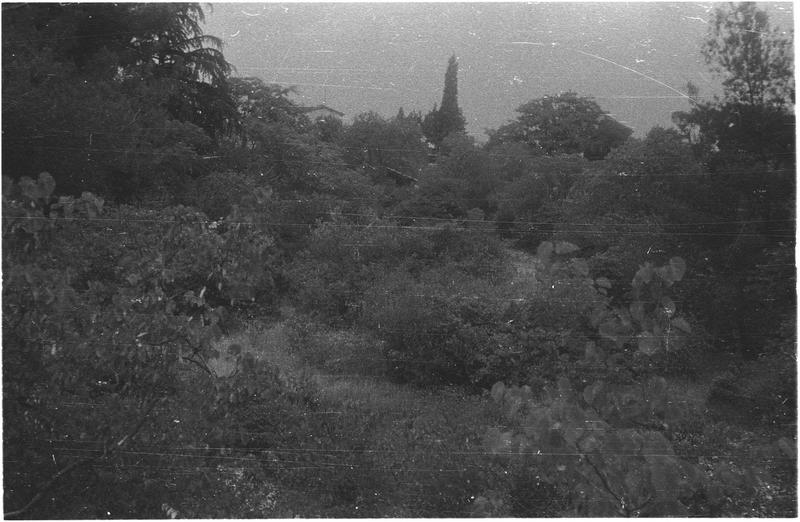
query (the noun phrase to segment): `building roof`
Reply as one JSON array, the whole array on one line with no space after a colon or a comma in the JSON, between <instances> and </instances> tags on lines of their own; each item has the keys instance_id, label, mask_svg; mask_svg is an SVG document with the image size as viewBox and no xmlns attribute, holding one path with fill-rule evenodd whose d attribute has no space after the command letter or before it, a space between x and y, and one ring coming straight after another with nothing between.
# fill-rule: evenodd
<instances>
[{"instance_id":1,"label":"building roof","mask_svg":"<svg viewBox=\"0 0 800 522\"><path fill-rule=\"evenodd\" d=\"M303 113L309 113L317 111L326 111L334 114L340 117L344 117L344 113L331 108L323 104L307 107L298 107L299 111Z\"/></svg>"}]
</instances>

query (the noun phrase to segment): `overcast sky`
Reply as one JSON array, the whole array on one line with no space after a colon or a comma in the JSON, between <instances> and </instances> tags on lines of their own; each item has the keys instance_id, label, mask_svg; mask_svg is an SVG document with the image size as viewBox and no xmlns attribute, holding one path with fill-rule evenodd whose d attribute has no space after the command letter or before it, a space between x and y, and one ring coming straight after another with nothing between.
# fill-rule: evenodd
<instances>
[{"instance_id":1,"label":"overcast sky","mask_svg":"<svg viewBox=\"0 0 800 522\"><path fill-rule=\"evenodd\" d=\"M682 94L691 79L705 96L717 92L717 82L711 77L699 51L715 3L412 3L246 4L215 3L206 16L206 32L223 38L226 58L235 66L238 76L257 76L268 82L298 86L298 102L304 105L323 103L346 114L345 120L370 109L391 117L400 107L425 113L440 101L448 57L454 53L459 61L458 90L459 104L467 120L467 131L484 140L484 128L496 128L514 117L516 107L531 99L570 90L595 98L601 107L642 136L654 125L671 126L670 113L689 108ZM792 28L792 3L765 3L773 24L787 30Z\"/></svg>"}]
</instances>

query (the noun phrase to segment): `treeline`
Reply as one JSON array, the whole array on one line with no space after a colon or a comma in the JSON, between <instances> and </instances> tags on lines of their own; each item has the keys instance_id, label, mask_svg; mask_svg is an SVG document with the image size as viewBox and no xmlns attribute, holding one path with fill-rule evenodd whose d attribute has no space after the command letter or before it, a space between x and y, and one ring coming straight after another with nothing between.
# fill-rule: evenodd
<instances>
[{"instance_id":1,"label":"treeline","mask_svg":"<svg viewBox=\"0 0 800 522\"><path fill-rule=\"evenodd\" d=\"M690 85L691 110L673 115L675 129L654 128L639 140L591 99L571 92L530 100L482 146L466 133L457 98L457 60L448 62L441 105L428 112L362 113L346 124L331 114L314 119L294 101L292 89L234 75L217 38L202 33L203 10L195 4L7 4L3 6L3 306L4 463L6 516L94 518L109 506L126 515L165 516L160 507L183 498L192 513L230 515L189 499L201 487L234 510L237 497L218 482L164 488L169 472L138 478L133 463L159 468L150 446L226 447L305 446L297 430L344 432L354 427L310 421L303 414L321 407L310 383L285 383L269 366L217 341L241 328L245 317L271 318L289 307L296 351L309 351L319 330L346 328L380 341L382 375L413 385L458 385L466 394L488 389L501 405L520 404L562 426L550 440L520 434L512 444L548 444L572 436L593 410L606 412L594 421L626 430L676 413L650 401L665 394L664 376L697 372L705 354L723 354L743 363L739 371L713 384L719 401L739 400L743 415L776 425L795 419L795 209L794 92L791 44L752 3L719 9L702 51L711 69L723 77L723 96L705 99ZM645 502L648 493L666 487L655 478L643 481L642 514L721 514L725 486L675 480L667 485L674 495ZM559 462L552 463L547 481L578 515L616 515L618 500L601 484L598 503L564 490ZM537 254L536 292L515 290L509 247ZM575 389L582 400L578 417L565 395L542 402L530 389ZM647 385L649 397L635 412L621 410L615 397ZM238 359L243 370L232 379L219 379L215 369L227 358ZM674 431L660 429L644 438L659 448L675 444ZM528 410L511 407L504 421L524 427ZM596 480L586 465L568 469L569 480ZM509 433L491 432L486 437L491 451L503 446ZM685 465L672 461L649 468L654 476ZM54 445L71 457L66 465L51 458ZM265 478L262 470L239 481L239 488ZM107 503L89 499L96 488L107 488ZM638 431L619 444L641 449ZM522 483L528 472L507 463ZM103 474L115 461L129 467ZM286 480L311 480L295 471Z\"/></svg>"}]
</instances>

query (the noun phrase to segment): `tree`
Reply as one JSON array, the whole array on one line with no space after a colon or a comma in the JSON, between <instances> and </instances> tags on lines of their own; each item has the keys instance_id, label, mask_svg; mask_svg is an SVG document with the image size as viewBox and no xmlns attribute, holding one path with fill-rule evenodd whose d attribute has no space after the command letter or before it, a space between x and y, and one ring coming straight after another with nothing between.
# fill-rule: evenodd
<instances>
[{"instance_id":1,"label":"tree","mask_svg":"<svg viewBox=\"0 0 800 522\"><path fill-rule=\"evenodd\" d=\"M708 197L708 182L701 167L694 157L690 147L676 130L653 127L643 140L631 139L608 155L603 170L594 175L586 177L576 186L571 195L582 215L577 219L591 221L608 214L626 215L633 221L640 220L648 216L655 216L667 223L685 226L692 222L714 221L706 213L717 209L713 198Z\"/></svg>"},{"instance_id":2,"label":"tree","mask_svg":"<svg viewBox=\"0 0 800 522\"><path fill-rule=\"evenodd\" d=\"M740 3L717 9L702 51L711 69L721 77L724 90L723 94L705 102L699 100L696 88L689 89L693 96L691 111L674 113L673 119L685 138L693 144L696 154L711 170L717 183L724 184L727 190L727 207L738 208L737 220L751 220L747 234L738 236L737 243L743 244L760 232L776 240L787 239L786 223L794 221L795 149L794 85L791 37L770 26L767 14L752 3Z\"/></svg>"},{"instance_id":3,"label":"tree","mask_svg":"<svg viewBox=\"0 0 800 522\"><path fill-rule=\"evenodd\" d=\"M53 174L60 192L78 194L87 189L111 198L128 201L141 197L147 191L170 197L181 191L185 181L204 173L202 157L215 149L214 139L236 126L235 106L226 85L230 67L219 50L220 40L202 33L203 10L196 4L24 4L3 12L3 167L12 177L34 176L45 169Z\"/></svg>"},{"instance_id":4,"label":"tree","mask_svg":"<svg viewBox=\"0 0 800 522\"><path fill-rule=\"evenodd\" d=\"M767 13L752 3L739 3L717 8L702 48L703 55L710 68L722 80L723 94L708 101L701 101L696 88L690 85L691 111L673 113L673 120L683 135L693 146L695 154L710 169L716 220L731 220L723 248L711 254L718 259L713 268L716 273L707 275L708 289L699 288L696 292L699 296L705 291L718 305L707 312L710 329L723 342L751 356L764 352L764 339L780 329L781 320L794 321L794 293L777 299L766 280L763 260L777 255L792 258L795 216L795 143L794 84L792 36L770 25ZM766 312L765 301L790 303L782 311ZM793 345L794 339L786 337L780 341L784 346Z\"/></svg>"},{"instance_id":5,"label":"tree","mask_svg":"<svg viewBox=\"0 0 800 522\"><path fill-rule=\"evenodd\" d=\"M784 106L794 100L792 40L783 36L779 29L770 27L767 13L757 8L755 2L745 2L737 5L731 4L729 10L717 8L708 38L702 48L702 53L711 70L723 78L724 96L726 101L765 106Z\"/></svg>"},{"instance_id":6,"label":"tree","mask_svg":"<svg viewBox=\"0 0 800 522\"><path fill-rule=\"evenodd\" d=\"M579 97L575 92L567 92L554 96L547 96L529 101L516 110L520 114L517 119L501 127L490 136L490 147L510 141L524 142L536 153L548 155L581 153L589 159L603 159L611 149L621 145L632 134L632 130L613 119L591 98Z\"/></svg>"},{"instance_id":7,"label":"tree","mask_svg":"<svg viewBox=\"0 0 800 522\"><path fill-rule=\"evenodd\" d=\"M424 134L429 141L438 147L447 135L456 132L465 132L465 119L458 105L457 93L458 89L457 85L458 63L455 55L451 55L445 75L445 80L441 106L437 109L435 105L433 109L423 120L422 125Z\"/></svg>"},{"instance_id":8,"label":"tree","mask_svg":"<svg viewBox=\"0 0 800 522\"><path fill-rule=\"evenodd\" d=\"M131 62L126 73L134 78L150 71L154 77L166 81L170 88L166 106L172 116L183 121L189 121L198 125L214 138L237 127L235 104L228 87L227 78L233 69L222 53L222 40L217 37L204 34L201 25L204 21L204 13L199 4L133 4L129 10L135 35L125 50Z\"/></svg>"},{"instance_id":9,"label":"tree","mask_svg":"<svg viewBox=\"0 0 800 522\"><path fill-rule=\"evenodd\" d=\"M342 164L339 150L330 143L321 139L312 122L290 97L294 89L266 83L259 78L231 78L231 90L237 101L237 111L241 126L238 133L228 142L232 145L219 165L220 169L234 169L250 174L278 191L295 190L314 191L320 183L319 174L333 170L335 165Z\"/></svg>"},{"instance_id":10,"label":"tree","mask_svg":"<svg viewBox=\"0 0 800 522\"><path fill-rule=\"evenodd\" d=\"M59 513L70 518L95 517L102 513L147 514L161 504L155 491L124 471L128 451L136 452L157 440L169 445L201 443L178 432L185 426L214 417L214 343L226 325L226 308L267 301L272 293L272 269L275 250L268 230L269 193L255 189L228 217L235 225L210 226L206 215L181 206L160 210L111 206L87 191L80 198L54 197L55 181L48 173L41 173L36 180L23 176L17 184L3 178L2 271L3 382L4 518L48 519ZM85 451L63 453L61 443L81 441ZM129 491L133 497L151 496L146 502L122 509ZM198 426L190 430L210 442L209 431ZM190 411L176 427L176 413ZM220 414L207 425L218 426Z\"/></svg>"},{"instance_id":11,"label":"tree","mask_svg":"<svg viewBox=\"0 0 800 522\"><path fill-rule=\"evenodd\" d=\"M583 153L586 158L592 160L598 160L603 159L615 148L625 143L632 134L632 130L614 119L609 117L602 117L599 122L595 134L589 137L584 144Z\"/></svg>"},{"instance_id":12,"label":"tree","mask_svg":"<svg viewBox=\"0 0 800 522\"><path fill-rule=\"evenodd\" d=\"M757 8L754 3L740 3L717 9L702 51L707 64L722 79L723 95L708 102L699 101L696 88L689 86L692 108L689 112L677 112L673 114L673 120L686 137L693 141L698 152L714 165L733 162L756 161L777 167L793 165L794 152L794 84L792 40L777 29L770 26L767 13Z\"/></svg>"},{"instance_id":13,"label":"tree","mask_svg":"<svg viewBox=\"0 0 800 522\"><path fill-rule=\"evenodd\" d=\"M439 115L442 127L442 131L446 133L445 136L453 132L463 132L465 128L465 120L461 111L458 105L458 88L457 84L458 64L455 55L452 55L449 60L447 69L445 75L445 80L442 101L439 111Z\"/></svg>"},{"instance_id":14,"label":"tree","mask_svg":"<svg viewBox=\"0 0 800 522\"><path fill-rule=\"evenodd\" d=\"M222 39L203 33L204 11L198 3L131 4L96 4L52 6L44 9L29 8L29 17L46 47L52 45L52 37L66 40L65 44L54 46L55 56L73 62L81 73L95 78L133 80L134 84L143 80L159 79L169 91L166 106L173 117L198 124L213 136L233 124L234 107L226 87L227 78L232 69L221 51ZM23 13L13 13L12 25L18 22ZM54 30L48 29L50 25L56 26Z\"/></svg>"},{"instance_id":15,"label":"tree","mask_svg":"<svg viewBox=\"0 0 800 522\"><path fill-rule=\"evenodd\" d=\"M352 124L346 128L342 142L345 149L345 158L351 167L388 168L415 176L419 168L424 164L427 152L423 139L418 117L413 112L408 115L400 114L387 120L375 112L368 112L357 115Z\"/></svg>"},{"instance_id":16,"label":"tree","mask_svg":"<svg viewBox=\"0 0 800 522\"><path fill-rule=\"evenodd\" d=\"M489 200L489 196L497 187L499 181L492 168L491 159L488 153L476 145L473 137L461 133L448 135L439 146L442 157L439 163L442 169L443 175L458 180L463 190L464 203L468 209L478 208L487 213L495 210L494 205Z\"/></svg>"},{"instance_id":17,"label":"tree","mask_svg":"<svg viewBox=\"0 0 800 522\"><path fill-rule=\"evenodd\" d=\"M427 114L425 116L422 121L421 127L428 142L436 146L441 143L442 135L441 123L437 104L434 104L432 110Z\"/></svg>"}]
</instances>

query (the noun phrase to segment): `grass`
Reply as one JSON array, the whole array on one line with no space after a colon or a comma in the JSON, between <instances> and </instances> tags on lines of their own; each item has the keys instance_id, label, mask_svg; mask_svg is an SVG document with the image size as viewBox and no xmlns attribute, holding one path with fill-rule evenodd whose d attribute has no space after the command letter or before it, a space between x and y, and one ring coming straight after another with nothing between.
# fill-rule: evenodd
<instances>
[{"instance_id":1,"label":"grass","mask_svg":"<svg viewBox=\"0 0 800 522\"><path fill-rule=\"evenodd\" d=\"M364 358L359 358L357 351L347 356L348 365L321 366L309 365L305 360L309 356L293 348L288 325L279 322L269 325L252 322L238 333L220 340L218 351L235 343L254 356L256 360L273 367L287 380L310 378L319 388L319 393L326 400L356 407L366 412L379 413L403 411L401 412L418 413L432 409L455 407L463 407L466 401L474 409L479 401L466 398L453 387L416 388L392 383L381 376L370 372L358 372L358 366ZM329 361L337 362L343 360L342 356L350 342L356 341L361 346L365 345L364 336L343 331L325 330L313 333L313 342L324 345L327 339L332 350L320 359L324 364ZM378 348L374 346L375 350L370 353L370 359L380 359Z\"/></svg>"},{"instance_id":2,"label":"grass","mask_svg":"<svg viewBox=\"0 0 800 522\"><path fill-rule=\"evenodd\" d=\"M299 478L297 472L292 472L293 487L284 486L278 498L286 500L307 496L291 513L301 516L376 517L461 517L469 514L473 502L495 480L505 480L501 470L491 473L493 464L483 449L483 434L490 423L497 422L480 397L467 396L455 387L418 388L391 383L379 376L358 374L348 370L346 365L332 370L308 365L308 354L295 349L289 327L283 323L264 325L253 322L238 333L219 341L220 349L236 343L258 360L277 369L284 382L309 379L318 390L319 412L328 414L319 432L308 436L320 438L322 454L310 454L331 466L324 474L326 484L315 486L312 479L322 474L312 471ZM369 344L351 332L319 330L312 335L316 343L332 346L331 351L322 360L334 360L348 340L356 339L363 346ZM276 507L274 513L288 513L286 505Z\"/></svg>"},{"instance_id":3,"label":"grass","mask_svg":"<svg viewBox=\"0 0 800 522\"><path fill-rule=\"evenodd\" d=\"M557 516L565 505L556 491L537 491L524 473L506 474L507 468L486 453L483 440L488 427L501 421L483 396L468 395L457 387L434 387L424 388L394 384L381 375L381 343L368 335L350 330L338 330L292 318L270 324L251 322L238 333L221 340L217 348L224 353L234 343L261 362L277 369L283 383L312 382L320 403L314 413L325 419L311 425L315 431L306 435L316 449L298 457L311 466L308 471L288 470L279 485L273 514L308 517L464 517L473 513L485 516ZM734 469L741 470L753 460L744 447L766 439L731 422L711 419L707 401L711 381L677 376L667 378L669 395L675 408L667 420L676 454L691 461L706 464L709 477L716 473L714 455L729 455ZM787 501L797 497L784 478L769 479L758 492L739 495L708 511L701 500L697 508L709 516L743 513L765 516L784 516L797 510ZM494 491L501 496L491 501L485 500ZM519 282L525 271L518 271Z\"/></svg>"}]
</instances>

